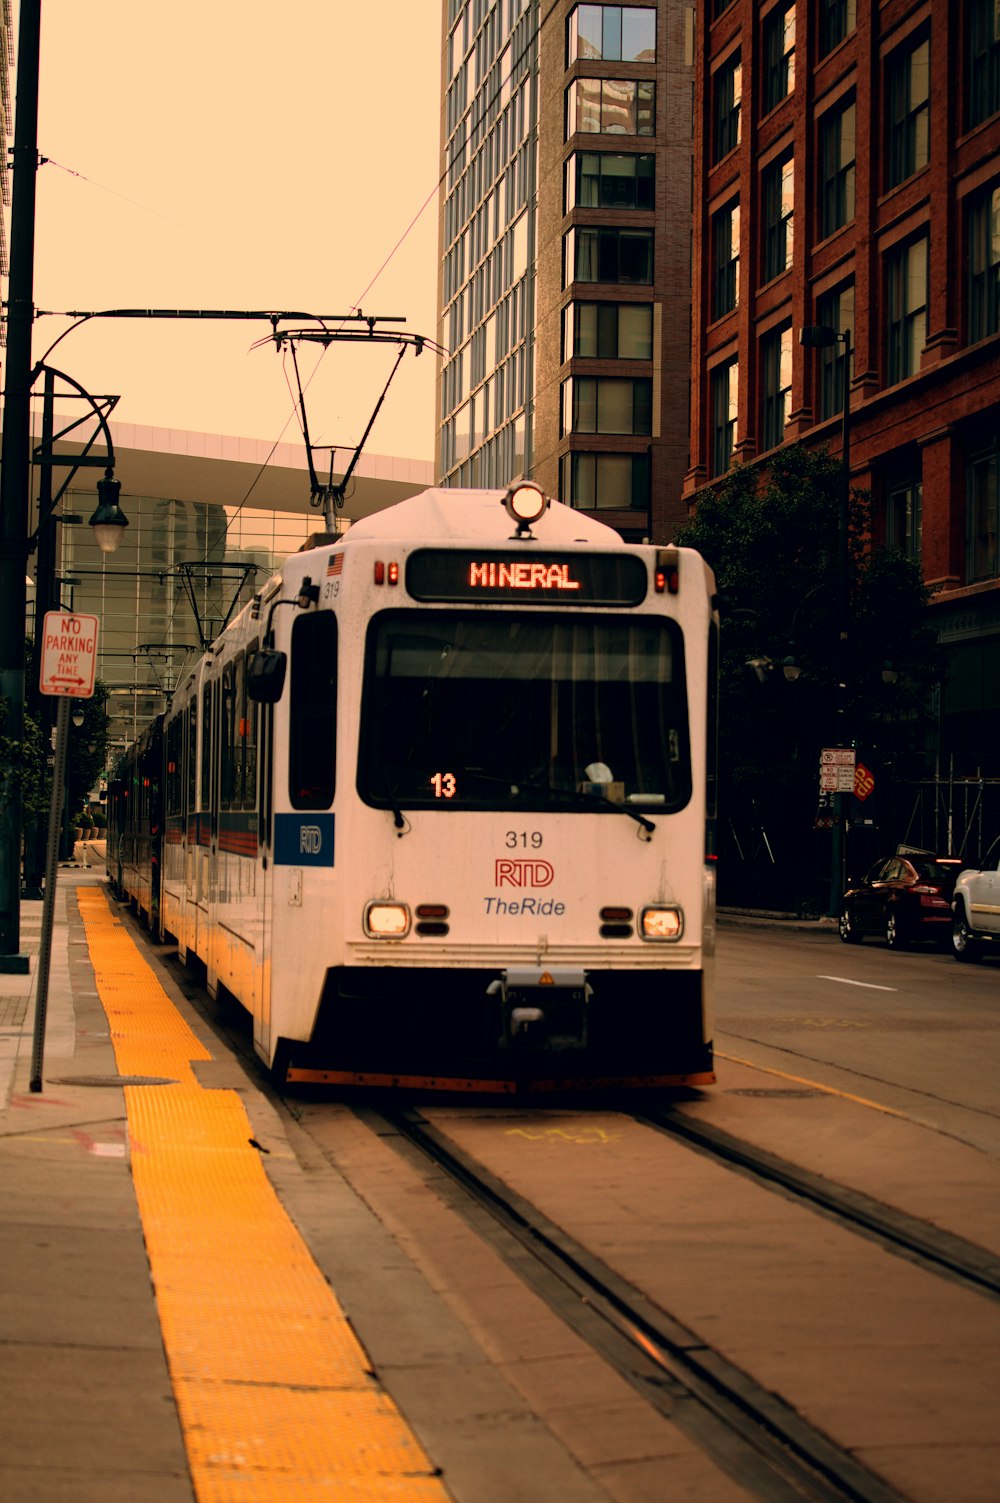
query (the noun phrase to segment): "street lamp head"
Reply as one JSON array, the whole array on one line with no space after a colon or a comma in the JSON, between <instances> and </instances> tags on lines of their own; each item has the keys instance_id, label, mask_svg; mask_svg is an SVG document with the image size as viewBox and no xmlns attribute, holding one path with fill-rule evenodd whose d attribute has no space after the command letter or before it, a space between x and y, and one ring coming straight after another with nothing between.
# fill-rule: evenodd
<instances>
[{"instance_id":1,"label":"street lamp head","mask_svg":"<svg viewBox=\"0 0 1000 1503\"><path fill-rule=\"evenodd\" d=\"M83 726L84 720L84 712L82 708L78 707L73 710L71 718L73 725L78 728Z\"/></svg>"},{"instance_id":2,"label":"street lamp head","mask_svg":"<svg viewBox=\"0 0 1000 1503\"><path fill-rule=\"evenodd\" d=\"M782 662L782 669L785 679L790 682L794 682L798 680L802 672L802 668L793 654L789 654Z\"/></svg>"},{"instance_id":3,"label":"street lamp head","mask_svg":"<svg viewBox=\"0 0 1000 1503\"><path fill-rule=\"evenodd\" d=\"M130 522L118 504L121 483L113 478L113 469L108 468L103 479L97 481L98 505L89 521L100 549L103 553L113 553L118 547L125 529Z\"/></svg>"},{"instance_id":4,"label":"street lamp head","mask_svg":"<svg viewBox=\"0 0 1000 1503\"><path fill-rule=\"evenodd\" d=\"M828 347L837 343L841 336L837 330L830 326L820 325L809 325L801 327L799 335L799 341L802 346L815 348Z\"/></svg>"}]
</instances>

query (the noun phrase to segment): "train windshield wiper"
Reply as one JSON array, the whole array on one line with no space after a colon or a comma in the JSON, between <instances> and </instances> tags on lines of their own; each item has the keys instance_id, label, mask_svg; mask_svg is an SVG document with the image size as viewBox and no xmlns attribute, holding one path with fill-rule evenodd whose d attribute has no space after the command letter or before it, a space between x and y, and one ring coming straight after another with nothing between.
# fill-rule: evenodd
<instances>
[{"instance_id":1,"label":"train windshield wiper","mask_svg":"<svg viewBox=\"0 0 1000 1503\"><path fill-rule=\"evenodd\" d=\"M621 813L631 818L649 833L655 832L656 824L626 804L606 799L603 795L576 788L566 788L529 777L502 777L468 768L469 773L484 781L500 784L510 789L514 796L521 789L545 793L555 798L573 803L580 807Z\"/></svg>"}]
</instances>

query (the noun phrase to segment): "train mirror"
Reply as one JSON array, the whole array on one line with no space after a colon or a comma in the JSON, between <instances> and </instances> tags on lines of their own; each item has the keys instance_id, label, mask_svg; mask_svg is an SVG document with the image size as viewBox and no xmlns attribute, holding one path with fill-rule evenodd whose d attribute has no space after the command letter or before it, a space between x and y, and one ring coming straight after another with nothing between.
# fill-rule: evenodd
<instances>
[{"instance_id":1,"label":"train mirror","mask_svg":"<svg viewBox=\"0 0 1000 1503\"><path fill-rule=\"evenodd\" d=\"M246 691L249 698L258 703L273 704L279 700L283 690L286 672L287 656L284 652L265 648L255 653L247 665Z\"/></svg>"}]
</instances>

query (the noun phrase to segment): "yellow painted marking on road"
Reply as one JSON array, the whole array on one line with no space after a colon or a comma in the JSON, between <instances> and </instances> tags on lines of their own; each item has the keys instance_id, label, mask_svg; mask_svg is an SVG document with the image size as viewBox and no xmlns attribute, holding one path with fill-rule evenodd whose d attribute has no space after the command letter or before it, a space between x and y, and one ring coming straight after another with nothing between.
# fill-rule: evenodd
<instances>
[{"instance_id":1,"label":"yellow painted marking on road","mask_svg":"<svg viewBox=\"0 0 1000 1503\"><path fill-rule=\"evenodd\" d=\"M538 1132L520 1128L506 1130L506 1136L520 1136L532 1141L547 1141L560 1140L580 1144L609 1143L620 1137L618 1133L611 1134L598 1127L588 1127L578 1131L567 1131L562 1128L551 1128Z\"/></svg>"},{"instance_id":2,"label":"yellow painted marking on road","mask_svg":"<svg viewBox=\"0 0 1000 1503\"><path fill-rule=\"evenodd\" d=\"M99 888L77 888L99 995L107 1013L119 1071L124 1075L170 1075L171 1084L124 1087L132 1152L131 1164L170 1372L198 1503L307 1503L340 1496L361 1503L447 1503L448 1492L389 1396L377 1383L348 1319L266 1178L242 1102L234 1090L206 1090L197 1082L191 1062L211 1057L175 1008Z\"/></svg>"},{"instance_id":3,"label":"yellow painted marking on road","mask_svg":"<svg viewBox=\"0 0 1000 1503\"><path fill-rule=\"evenodd\" d=\"M912 1120L907 1114L882 1104L816 1081L809 1078L797 1076L771 1067L767 1067L743 1058L726 1054L716 1048L715 1053L716 1058L725 1060L798 1084L808 1086L817 1090L903 1120Z\"/></svg>"}]
</instances>

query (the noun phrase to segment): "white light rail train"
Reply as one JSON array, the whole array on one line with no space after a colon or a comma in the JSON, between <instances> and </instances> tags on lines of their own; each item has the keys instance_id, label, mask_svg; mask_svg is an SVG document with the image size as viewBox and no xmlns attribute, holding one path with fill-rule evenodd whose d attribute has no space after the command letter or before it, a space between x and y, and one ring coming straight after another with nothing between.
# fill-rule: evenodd
<instances>
[{"instance_id":1,"label":"white light rail train","mask_svg":"<svg viewBox=\"0 0 1000 1503\"><path fill-rule=\"evenodd\" d=\"M501 1092L711 1084L717 617L712 572L693 550L626 544L615 531L520 482L506 492L434 489L317 540L289 559L176 688L169 708L127 752L109 789L108 867L114 889L144 916L155 937L175 938L182 961L200 961L211 993L224 988L252 1015L255 1050L280 1081Z\"/></svg>"}]
</instances>

